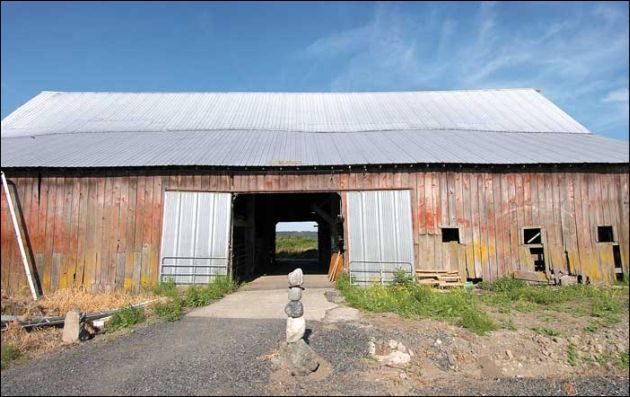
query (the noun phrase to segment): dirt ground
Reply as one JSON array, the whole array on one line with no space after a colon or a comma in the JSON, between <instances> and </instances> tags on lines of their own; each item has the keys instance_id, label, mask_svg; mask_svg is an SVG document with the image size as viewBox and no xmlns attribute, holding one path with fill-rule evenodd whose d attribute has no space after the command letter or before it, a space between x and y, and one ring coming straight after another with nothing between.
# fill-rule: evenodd
<instances>
[{"instance_id":1,"label":"dirt ground","mask_svg":"<svg viewBox=\"0 0 630 397\"><path fill-rule=\"evenodd\" d=\"M123 334L112 338L106 334L75 346L64 347L2 370L2 394L32 395L41 393L83 395L97 389L108 395L194 395L199 394L316 395L628 395L628 369L619 363L619 358L628 352L629 322L627 310L620 314L618 323L594 326L593 317L572 313L546 310L504 313L487 307L492 319L503 328L482 336L445 322L426 319L412 321L393 314L361 313L358 319L343 322L307 321L307 342L323 358L322 369L307 377L294 377L275 364L273 358L284 338L285 320L248 320L186 317L173 323L142 324ZM391 340L400 342L414 353L408 365L397 367L382 365L369 354L369 344L386 345Z\"/></svg>"},{"instance_id":2,"label":"dirt ground","mask_svg":"<svg viewBox=\"0 0 630 397\"><path fill-rule=\"evenodd\" d=\"M442 322L428 319L416 320L406 319L391 313L378 314L363 313L359 323L346 325L357 327L377 344L385 344L390 340L401 342L414 353L409 364L403 367L386 366L366 356L363 366L346 373L333 372L325 382L312 378L298 379L279 369L272 374L268 387L272 394L304 394L305 390L318 390L316 394L336 394L340 392L339 385L353 382L358 390L374 390L376 394L400 395L421 394L493 395L498 394L535 395L628 394L628 367L620 362L622 355L628 356L629 325L628 312L622 313L620 321L613 325L594 327L591 317L552 311L514 312L503 314L488 307L488 312L496 323L506 325L509 329L503 328L483 336L477 335L465 329ZM340 325L328 324L324 328L337 329ZM547 335L544 330L553 330L552 335Z\"/></svg>"}]
</instances>

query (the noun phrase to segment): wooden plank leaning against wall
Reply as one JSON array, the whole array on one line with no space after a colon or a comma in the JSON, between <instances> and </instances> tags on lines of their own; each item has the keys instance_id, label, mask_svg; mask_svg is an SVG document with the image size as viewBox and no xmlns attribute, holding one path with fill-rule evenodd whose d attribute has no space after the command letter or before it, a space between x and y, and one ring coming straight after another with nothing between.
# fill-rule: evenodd
<instances>
[{"instance_id":1,"label":"wooden plank leaning against wall","mask_svg":"<svg viewBox=\"0 0 630 397\"><path fill-rule=\"evenodd\" d=\"M628 166L601 166L583 170L572 168L528 168L516 170L504 168L411 168L382 170L378 172L331 171L314 173L300 172L279 173L157 170L114 170L82 172L41 171L41 179L37 172L5 170L9 180L17 190L39 276L45 293L64 287L77 286L103 290L118 288L137 290L150 287L157 282L164 190L181 190L229 192L290 192L386 189L410 189L412 193L414 242L417 268L459 270L463 277L493 279L523 268L521 227L540 227L544 229L550 267L567 270L567 256L571 269L581 271L595 281L610 281L614 279L613 257L608 245L597 242L597 226L611 225L620 248L624 271L628 273ZM4 196L2 196L1 242L2 290L6 292L25 291L26 283ZM441 227L459 227L460 243L458 252L441 240Z\"/></svg>"}]
</instances>

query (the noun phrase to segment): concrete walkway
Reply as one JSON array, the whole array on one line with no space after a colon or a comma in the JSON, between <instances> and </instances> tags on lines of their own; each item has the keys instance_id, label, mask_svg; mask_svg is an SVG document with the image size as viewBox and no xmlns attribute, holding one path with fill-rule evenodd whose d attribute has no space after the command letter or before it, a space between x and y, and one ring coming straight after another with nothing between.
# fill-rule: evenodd
<instances>
[{"instance_id":1,"label":"concrete walkway","mask_svg":"<svg viewBox=\"0 0 630 397\"><path fill-rule=\"evenodd\" d=\"M194 310L187 315L190 317L224 318L241 319L286 319L284 308L288 301L288 288L268 290L239 291L229 295L211 305ZM303 291L302 303L305 309L305 320L322 321L328 310L335 308L339 305L328 301L324 295L326 291L332 291L332 288L308 288Z\"/></svg>"}]
</instances>

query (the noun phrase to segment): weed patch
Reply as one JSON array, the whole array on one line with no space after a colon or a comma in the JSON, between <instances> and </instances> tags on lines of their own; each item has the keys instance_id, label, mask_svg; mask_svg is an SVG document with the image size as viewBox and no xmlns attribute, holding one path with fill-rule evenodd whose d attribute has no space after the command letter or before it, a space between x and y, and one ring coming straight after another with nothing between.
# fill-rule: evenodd
<instances>
[{"instance_id":1,"label":"weed patch","mask_svg":"<svg viewBox=\"0 0 630 397\"><path fill-rule=\"evenodd\" d=\"M453 322L478 334L482 335L497 328L488 315L480 309L475 294L462 290L455 290L442 293L434 291L430 287L416 284L401 275L395 277L395 282L388 286L382 286L378 284L363 288L350 285L350 278L345 274L337 281L336 286L351 306L371 312L393 312L406 317L423 317Z\"/></svg>"},{"instance_id":2,"label":"weed patch","mask_svg":"<svg viewBox=\"0 0 630 397\"><path fill-rule=\"evenodd\" d=\"M174 279L169 277L166 281L160 282L157 285L153 290L153 293L160 296L164 296L173 298L178 297L179 293Z\"/></svg>"},{"instance_id":3,"label":"weed patch","mask_svg":"<svg viewBox=\"0 0 630 397\"><path fill-rule=\"evenodd\" d=\"M11 362L15 360L21 356L20 351L12 344L7 343L3 343L1 347L1 354L0 367L3 369Z\"/></svg>"},{"instance_id":4,"label":"weed patch","mask_svg":"<svg viewBox=\"0 0 630 397\"><path fill-rule=\"evenodd\" d=\"M115 312L111 319L106 328L108 332L113 332L120 329L126 328L139 323L145 320L144 309L145 308L129 306Z\"/></svg>"},{"instance_id":5,"label":"weed patch","mask_svg":"<svg viewBox=\"0 0 630 397\"><path fill-rule=\"evenodd\" d=\"M507 320L505 320L501 323L501 327L508 330L512 331L516 331L518 329L511 318Z\"/></svg>"},{"instance_id":6,"label":"weed patch","mask_svg":"<svg viewBox=\"0 0 630 397\"><path fill-rule=\"evenodd\" d=\"M181 299L177 298L165 303L159 303L155 305L153 309L156 315L165 320L171 322L179 320L181 318L183 311Z\"/></svg>"},{"instance_id":7,"label":"weed patch","mask_svg":"<svg viewBox=\"0 0 630 397\"><path fill-rule=\"evenodd\" d=\"M629 357L630 355L628 350L624 351L626 352L620 352L619 355L616 365L620 368L623 369L628 369L629 367Z\"/></svg>"},{"instance_id":8,"label":"weed patch","mask_svg":"<svg viewBox=\"0 0 630 397\"><path fill-rule=\"evenodd\" d=\"M578 362L578 355L576 345L572 343L569 343L567 351L567 362L570 366L574 367L577 366Z\"/></svg>"},{"instance_id":9,"label":"weed patch","mask_svg":"<svg viewBox=\"0 0 630 397\"><path fill-rule=\"evenodd\" d=\"M538 327L533 327L535 328L530 328L534 331L539 334L544 335L550 337L555 337L560 336L563 334L561 332L550 328Z\"/></svg>"}]
</instances>

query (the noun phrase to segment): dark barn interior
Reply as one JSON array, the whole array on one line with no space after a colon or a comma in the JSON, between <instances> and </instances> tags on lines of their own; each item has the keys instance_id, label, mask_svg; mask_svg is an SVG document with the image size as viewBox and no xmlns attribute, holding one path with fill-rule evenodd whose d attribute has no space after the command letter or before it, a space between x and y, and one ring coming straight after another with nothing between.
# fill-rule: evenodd
<instances>
[{"instance_id":1,"label":"dark barn interior","mask_svg":"<svg viewBox=\"0 0 630 397\"><path fill-rule=\"evenodd\" d=\"M332 251L338 249L342 244L342 228L338 224L338 219L341 212L340 196L335 193L283 193L279 194L236 194L233 203L233 246L232 253L234 274L241 280L249 279L262 275L275 275L288 273L295 267L301 267L305 274L326 274ZM316 222L318 226L318 261L281 261L276 259L275 247L276 235L276 223L281 222L303 222L306 221Z\"/></svg>"}]
</instances>

